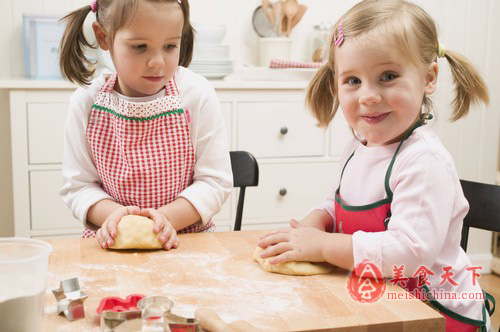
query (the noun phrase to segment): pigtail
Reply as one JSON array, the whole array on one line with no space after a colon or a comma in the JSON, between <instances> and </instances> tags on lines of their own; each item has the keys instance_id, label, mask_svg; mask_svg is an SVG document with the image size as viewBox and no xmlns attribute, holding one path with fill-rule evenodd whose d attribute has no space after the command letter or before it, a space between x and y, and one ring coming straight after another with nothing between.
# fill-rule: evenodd
<instances>
[{"instance_id":1,"label":"pigtail","mask_svg":"<svg viewBox=\"0 0 500 332\"><path fill-rule=\"evenodd\" d=\"M61 19L61 21L65 21L67 23L60 46L60 57L59 64L62 75L70 81L82 85L87 85L91 83L89 79L94 73L94 69L90 70L87 66L88 65L94 64L85 57L85 48L88 47L96 49L96 47L90 44L85 37L83 31L83 26L86 18L91 10L91 6L86 6L72 12Z\"/></svg>"},{"instance_id":2,"label":"pigtail","mask_svg":"<svg viewBox=\"0 0 500 332\"><path fill-rule=\"evenodd\" d=\"M187 68L190 64L192 60L194 43L194 28L188 23L186 30L183 34L181 41L180 50L179 61L179 65Z\"/></svg>"},{"instance_id":3,"label":"pigtail","mask_svg":"<svg viewBox=\"0 0 500 332\"><path fill-rule=\"evenodd\" d=\"M194 29L190 22L190 8L188 0L183 0L181 3L179 0L179 3L183 12L184 18L185 23L184 24L180 48L179 62L178 65L182 66L187 68L190 64L193 56L194 40Z\"/></svg>"},{"instance_id":4,"label":"pigtail","mask_svg":"<svg viewBox=\"0 0 500 332\"><path fill-rule=\"evenodd\" d=\"M481 101L488 105L489 101L489 96L487 87L484 81L478 71L470 61L458 53L447 50L445 56L449 63L451 71L455 84L456 95L452 103L453 113L451 117L451 121L455 121L467 115L467 114L472 103L477 103Z\"/></svg>"},{"instance_id":5,"label":"pigtail","mask_svg":"<svg viewBox=\"0 0 500 332\"><path fill-rule=\"evenodd\" d=\"M327 127L333 118L339 106L338 99L336 93L335 80L334 73L330 65L327 63L320 67L314 76L308 86L306 98L306 105L310 108L311 112L318 122L320 127Z\"/></svg>"}]
</instances>

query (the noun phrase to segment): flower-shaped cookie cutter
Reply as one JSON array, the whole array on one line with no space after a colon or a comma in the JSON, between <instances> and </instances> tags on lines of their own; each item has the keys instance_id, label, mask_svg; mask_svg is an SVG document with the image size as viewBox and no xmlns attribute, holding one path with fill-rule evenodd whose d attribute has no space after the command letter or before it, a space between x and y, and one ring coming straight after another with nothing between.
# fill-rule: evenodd
<instances>
[{"instance_id":1,"label":"flower-shaped cookie cutter","mask_svg":"<svg viewBox=\"0 0 500 332\"><path fill-rule=\"evenodd\" d=\"M72 321L75 320L80 319L85 317L84 307L83 303L88 297L85 293L81 291L78 279L77 277L61 281L59 289L51 290L56 298L57 302L57 314L64 314L68 320Z\"/></svg>"}]
</instances>

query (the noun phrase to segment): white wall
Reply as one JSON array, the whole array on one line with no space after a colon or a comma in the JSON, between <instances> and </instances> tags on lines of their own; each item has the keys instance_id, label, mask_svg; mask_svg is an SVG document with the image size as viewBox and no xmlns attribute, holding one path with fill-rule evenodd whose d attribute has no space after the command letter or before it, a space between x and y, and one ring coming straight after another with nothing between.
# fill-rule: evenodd
<instances>
[{"instance_id":1,"label":"white wall","mask_svg":"<svg viewBox=\"0 0 500 332\"><path fill-rule=\"evenodd\" d=\"M500 63L500 22L496 17L500 12L500 2L496 0L420 0L415 2L423 6L435 19L439 28L441 40L448 48L462 53L474 62L484 75L491 91L491 102L488 107L480 106L472 109L468 118L452 125L445 120L449 117L448 104L452 97L453 86L449 77L446 63L440 59L441 70L440 83L434 99L438 115L436 129L443 141L454 157L460 177L467 179L493 183L498 169L499 157L500 98L496 92L500 91ZM258 63L258 38L251 25L252 12L260 2L256 0L191 0L192 20L207 23L226 24L228 28L224 43L230 45L232 58L237 65ZM64 14L73 8L89 4L90 0L21 0L0 0L2 11L0 11L0 45L8 45L0 55L0 77L23 76L22 24L22 13ZM301 22L292 32L292 58L296 60L309 60L312 26L323 21L334 21L357 1L302 0L309 7ZM8 105L8 101L4 92L0 92L0 185L0 236L13 235L12 216L12 202ZM488 235L481 232L473 232L469 244L469 253L478 254L489 252L489 241L484 240Z\"/></svg>"}]
</instances>

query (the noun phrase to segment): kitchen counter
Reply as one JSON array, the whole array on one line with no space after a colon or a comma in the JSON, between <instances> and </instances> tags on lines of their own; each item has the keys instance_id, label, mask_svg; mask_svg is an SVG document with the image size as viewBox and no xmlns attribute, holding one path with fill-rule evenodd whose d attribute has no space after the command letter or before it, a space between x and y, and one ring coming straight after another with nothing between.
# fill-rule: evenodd
<instances>
[{"instance_id":1,"label":"kitchen counter","mask_svg":"<svg viewBox=\"0 0 500 332\"><path fill-rule=\"evenodd\" d=\"M364 330L376 326L377 330L392 331L444 331L444 319L437 312L418 300L387 300L384 296L375 303L363 304L352 299L347 290L348 271L337 269L330 274L303 277L274 274L263 271L251 258L259 237L264 231L188 234L180 235L181 246L173 251L139 251L135 250L115 251L101 249L94 239L64 239L50 240L54 250L49 259L49 281L46 296L44 331L77 331L98 330L98 316L95 311L102 297L119 296L123 298L130 294L165 295L174 302L173 313L191 318L198 307L209 307L228 322L240 319L246 320L260 328L280 331L295 330L320 330L343 331L354 328ZM56 315L56 301L50 290L59 287L59 281L78 276L81 288L89 296L85 303L86 318L71 323L65 317ZM402 289L388 284L386 291L405 293Z\"/></svg>"}]
</instances>

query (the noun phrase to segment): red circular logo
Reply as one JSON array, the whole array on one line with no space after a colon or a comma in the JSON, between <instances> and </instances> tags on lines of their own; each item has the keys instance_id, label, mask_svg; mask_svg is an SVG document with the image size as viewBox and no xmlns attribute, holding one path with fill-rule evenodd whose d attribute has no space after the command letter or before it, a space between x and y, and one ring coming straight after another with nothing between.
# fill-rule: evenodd
<instances>
[{"instance_id":1,"label":"red circular logo","mask_svg":"<svg viewBox=\"0 0 500 332\"><path fill-rule=\"evenodd\" d=\"M353 299L362 303L369 303L376 302L383 294L386 288L386 282L377 266L368 260L364 260L354 268L348 280L347 287L350 294Z\"/></svg>"}]
</instances>

